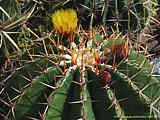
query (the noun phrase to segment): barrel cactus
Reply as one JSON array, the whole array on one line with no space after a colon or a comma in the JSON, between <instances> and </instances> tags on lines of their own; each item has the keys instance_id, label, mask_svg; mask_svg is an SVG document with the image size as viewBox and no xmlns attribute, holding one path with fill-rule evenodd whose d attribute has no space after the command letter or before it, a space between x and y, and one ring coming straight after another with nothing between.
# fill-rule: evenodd
<instances>
[{"instance_id":1,"label":"barrel cactus","mask_svg":"<svg viewBox=\"0 0 160 120\"><path fill-rule=\"evenodd\" d=\"M21 67L15 70L5 81L4 89L0 91L0 93L6 94L0 100L4 105L0 109L1 114L5 114L4 118L11 120L30 120L34 119L45 120L103 120L110 119L108 120L123 119L139 119L137 118L147 119L158 118L160 114L159 106L160 104L160 85L157 79L152 76L152 69L146 55L134 50L130 44L128 35L123 35L118 29L108 33L106 29L102 26L90 28L88 32L82 29L80 25L76 28L78 18L73 10L69 9L70 10L61 10L56 12L52 17L54 27L55 31L45 34L47 38L37 40L43 41L38 44L41 47L36 47L30 49L21 56L22 62ZM65 20L60 16L64 14ZM70 23L71 21L76 23L73 25ZM10 109L1 109L7 107Z\"/></svg>"},{"instance_id":2,"label":"barrel cactus","mask_svg":"<svg viewBox=\"0 0 160 120\"><path fill-rule=\"evenodd\" d=\"M80 29L76 32L72 29L68 30L71 32L65 32L67 26L60 26L64 22L61 17L58 23L57 30L50 39L51 43L47 46L45 46L45 55L44 53L40 55L30 54L31 61L28 63L24 63L24 66L15 70L11 77L7 79L5 87L7 94L7 100L2 100L9 105L11 109L5 118L12 120L26 120L30 119L53 120L76 120L80 119L87 120L101 120L121 118L124 119L131 118L129 119L141 118L146 119L153 118L157 118L159 114L160 85L156 79L157 78L152 77L150 64L149 63L145 56L135 51L129 45L128 37L123 35L119 31L114 31L108 35L103 27L95 28L91 30L87 33ZM62 32L58 31L60 27ZM31 51L34 53L35 50ZM72 28L71 26L67 28ZM25 58L27 58L26 54Z\"/></svg>"}]
</instances>

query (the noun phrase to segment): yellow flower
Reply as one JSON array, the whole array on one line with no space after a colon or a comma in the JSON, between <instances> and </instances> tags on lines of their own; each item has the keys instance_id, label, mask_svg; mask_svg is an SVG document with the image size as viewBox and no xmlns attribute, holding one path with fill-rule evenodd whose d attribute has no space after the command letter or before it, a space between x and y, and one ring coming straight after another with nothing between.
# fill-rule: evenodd
<instances>
[{"instance_id":1,"label":"yellow flower","mask_svg":"<svg viewBox=\"0 0 160 120\"><path fill-rule=\"evenodd\" d=\"M77 26L77 16L76 12L72 9L69 9L65 10L61 9L57 11L52 15L52 20L55 30L61 34L70 34L74 31Z\"/></svg>"}]
</instances>

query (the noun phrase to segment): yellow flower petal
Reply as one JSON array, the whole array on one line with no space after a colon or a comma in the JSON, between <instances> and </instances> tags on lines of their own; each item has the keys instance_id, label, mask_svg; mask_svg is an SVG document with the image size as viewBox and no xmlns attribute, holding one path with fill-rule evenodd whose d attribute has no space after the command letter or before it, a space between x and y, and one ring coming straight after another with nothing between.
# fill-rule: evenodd
<instances>
[{"instance_id":1,"label":"yellow flower petal","mask_svg":"<svg viewBox=\"0 0 160 120\"><path fill-rule=\"evenodd\" d=\"M77 20L78 22L77 17L77 16L76 12L72 9L65 10L61 9L57 11L52 15L52 20L55 30L61 34L70 34L75 30L77 26Z\"/></svg>"}]
</instances>

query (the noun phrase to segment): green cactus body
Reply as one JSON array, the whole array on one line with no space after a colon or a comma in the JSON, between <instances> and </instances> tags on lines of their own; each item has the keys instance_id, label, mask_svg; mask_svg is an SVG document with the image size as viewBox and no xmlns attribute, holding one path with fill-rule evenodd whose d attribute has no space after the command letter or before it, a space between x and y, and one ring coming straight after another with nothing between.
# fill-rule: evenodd
<instances>
[{"instance_id":1,"label":"green cactus body","mask_svg":"<svg viewBox=\"0 0 160 120\"><path fill-rule=\"evenodd\" d=\"M148 73L149 69L149 63L146 58L142 55L137 53L133 50L131 50L129 57L121 56L128 59L119 59L117 65L114 59L113 54L108 58L106 58L110 61L102 63L98 60L102 60L103 55L99 55L97 58L96 46L95 40L90 40L93 42L90 47L95 50L89 53L94 55L95 57L92 64L86 64L90 62L85 55L86 53L88 56L88 48L82 49L80 47L78 52L72 51L74 53L73 58L77 55L77 60L68 61L71 65L62 64L58 65L48 64L48 58L37 60L30 64L26 65L22 68L16 71L7 83L8 92L14 94L14 95L9 94L12 99L16 99L14 101L13 111L10 110L9 119L13 119L18 120L33 118L42 118L48 120L75 120L79 119L92 120L101 120L121 118L124 119L130 118L131 119L137 118L139 117L145 119L158 117L158 113L160 86L157 80ZM102 75L105 70L111 75L111 80L104 82L99 76L98 71L102 70ZM41 75L38 71L42 71L41 68L45 68L46 64L48 69L46 69ZM66 66L66 73L61 72L64 65ZM103 52L105 48L104 47L105 45L101 44L102 48L98 48ZM76 63L72 65L72 61L81 61L81 62ZM51 61L58 62L52 58L50 58ZM31 82L29 77L29 76L33 76ZM113 44L114 45L121 44L121 43ZM108 46L113 46L110 43L107 47ZM79 52L84 53L81 55ZM100 64L100 67L96 66ZM108 65L109 67L104 67ZM60 78L57 76L61 76ZM15 92L20 91L17 93Z\"/></svg>"}]
</instances>

